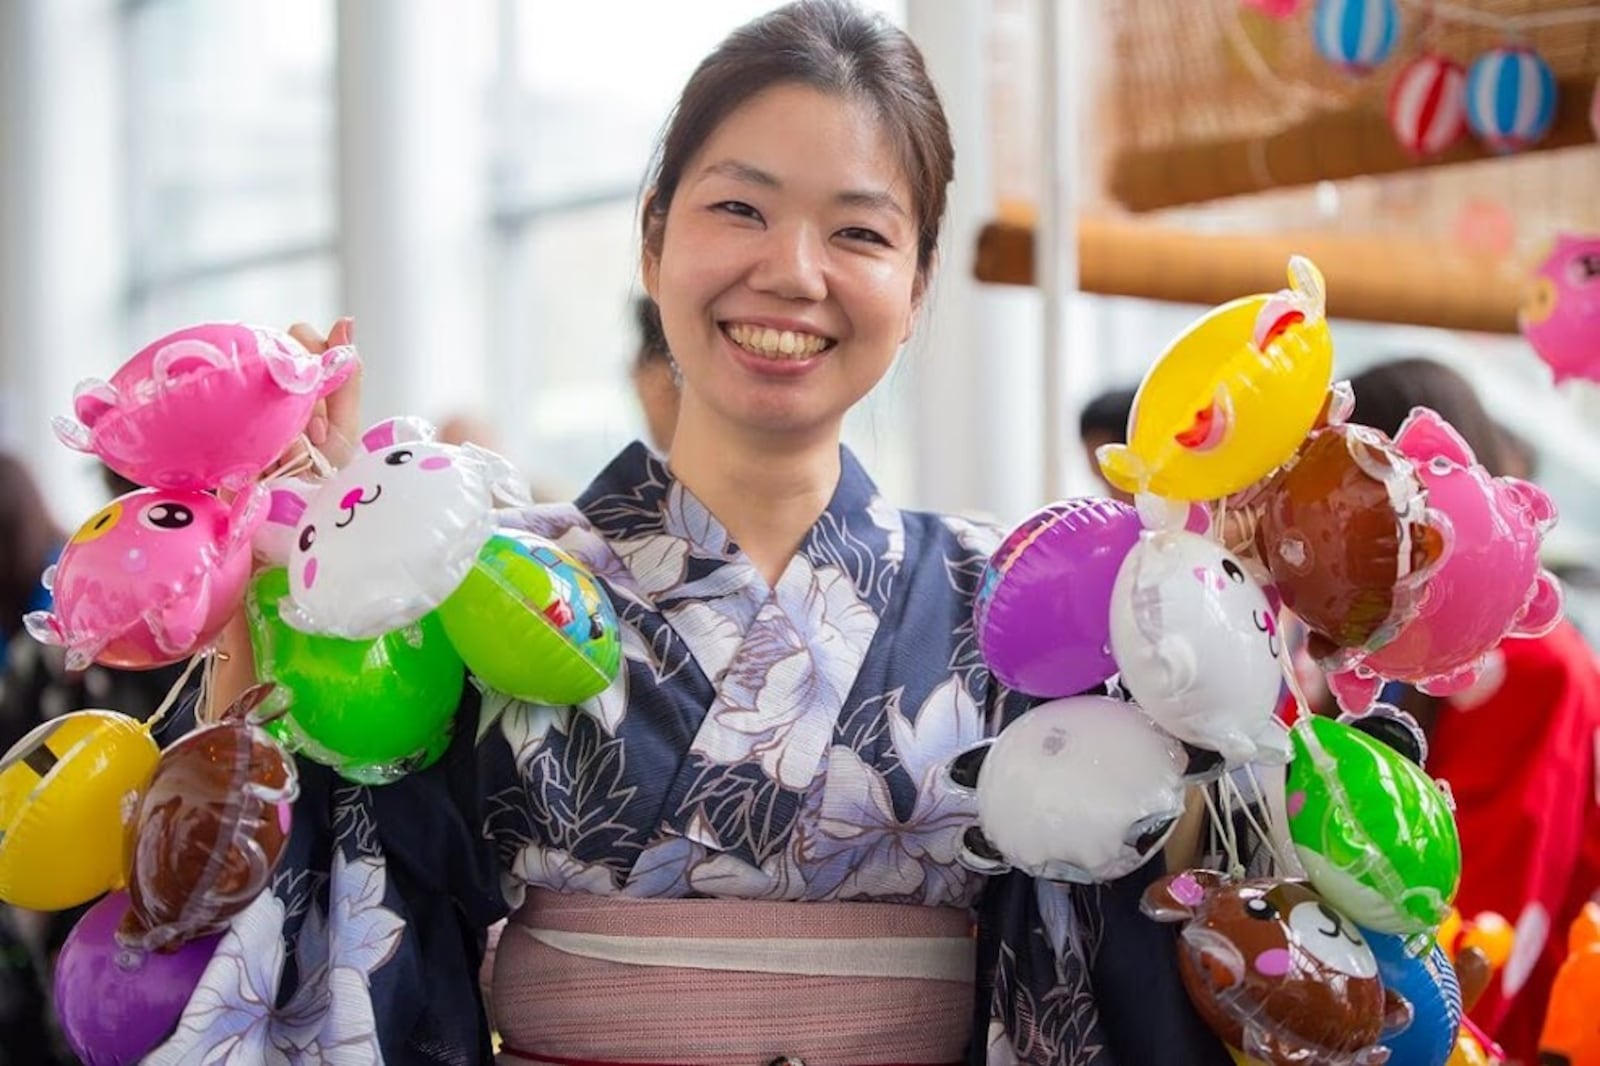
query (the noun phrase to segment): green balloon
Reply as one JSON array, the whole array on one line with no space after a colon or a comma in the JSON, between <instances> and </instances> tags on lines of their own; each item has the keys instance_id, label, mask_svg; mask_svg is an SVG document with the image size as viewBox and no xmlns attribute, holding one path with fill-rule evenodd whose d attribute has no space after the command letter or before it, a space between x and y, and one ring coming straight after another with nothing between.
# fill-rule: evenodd
<instances>
[{"instance_id":1,"label":"green balloon","mask_svg":"<svg viewBox=\"0 0 1600 1066\"><path fill-rule=\"evenodd\" d=\"M621 654L619 622L608 595L583 565L548 539L520 531L503 530L489 539L462 585L437 608L445 630L470 671L490 688L525 701L555 705L574 704L602 692L618 674Z\"/></svg>"},{"instance_id":2,"label":"green balloon","mask_svg":"<svg viewBox=\"0 0 1600 1066\"><path fill-rule=\"evenodd\" d=\"M1443 921L1461 879L1461 848L1450 802L1441 786L1403 755L1353 727L1329 718L1311 717L1300 721L1291 732L1295 757L1289 769L1286 789L1290 834L1312 885L1339 911L1366 929L1400 936L1431 931Z\"/></svg>"},{"instance_id":3,"label":"green balloon","mask_svg":"<svg viewBox=\"0 0 1600 1066\"><path fill-rule=\"evenodd\" d=\"M338 771L345 779L364 784L385 784L436 761L448 746L465 679L463 666L435 614L371 640L350 640L301 632L281 621L278 604L289 592L285 569L267 569L252 580L245 601L258 678L278 686L262 709L268 731L293 749Z\"/></svg>"}]
</instances>

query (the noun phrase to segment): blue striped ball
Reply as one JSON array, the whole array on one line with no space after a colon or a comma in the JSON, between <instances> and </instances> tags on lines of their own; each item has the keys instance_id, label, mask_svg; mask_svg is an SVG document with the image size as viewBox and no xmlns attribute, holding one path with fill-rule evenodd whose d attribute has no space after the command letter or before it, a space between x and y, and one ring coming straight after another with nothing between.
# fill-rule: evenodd
<instances>
[{"instance_id":1,"label":"blue striped ball","mask_svg":"<svg viewBox=\"0 0 1600 1066\"><path fill-rule=\"evenodd\" d=\"M1475 134L1495 151L1508 152L1530 147L1547 135L1554 121L1557 99L1556 81L1550 67L1532 50L1519 47L1501 47L1486 52L1473 63L1468 76L1466 94L1468 123Z\"/></svg>"},{"instance_id":2,"label":"blue striped ball","mask_svg":"<svg viewBox=\"0 0 1600 1066\"><path fill-rule=\"evenodd\" d=\"M1393 52L1399 38L1400 16L1397 0L1318 0L1313 19L1314 43L1319 53L1327 60L1351 72L1364 73L1383 63Z\"/></svg>"}]
</instances>

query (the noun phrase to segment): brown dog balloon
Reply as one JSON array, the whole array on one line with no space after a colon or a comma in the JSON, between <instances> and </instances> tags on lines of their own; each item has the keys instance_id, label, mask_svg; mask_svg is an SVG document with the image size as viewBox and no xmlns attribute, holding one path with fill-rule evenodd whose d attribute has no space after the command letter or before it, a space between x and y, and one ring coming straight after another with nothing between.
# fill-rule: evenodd
<instances>
[{"instance_id":1,"label":"brown dog balloon","mask_svg":"<svg viewBox=\"0 0 1600 1066\"><path fill-rule=\"evenodd\" d=\"M118 933L131 946L154 950L220 931L267 886L289 834L292 804L299 790L293 758L247 714L265 692L258 687L214 724L199 727L163 752L136 812L129 880L131 906Z\"/></svg>"},{"instance_id":2,"label":"brown dog balloon","mask_svg":"<svg viewBox=\"0 0 1600 1066\"><path fill-rule=\"evenodd\" d=\"M1255 551L1268 569L1285 602L1313 632L1312 654L1322 660L1345 648L1374 650L1386 643L1419 610L1422 585L1446 551L1448 522L1427 507L1426 492L1412 465L1381 432L1360 425L1336 424L1315 431L1301 450L1251 501L1258 510Z\"/></svg>"},{"instance_id":3,"label":"brown dog balloon","mask_svg":"<svg viewBox=\"0 0 1600 1066\"><path fill-rule=\"evenodd\" d=\"M1377 1066L1389 1060L1389 1051L1377 1045L1384 1032L1397 1032L1411 1022L1412 1010L1406 999L1382 986L1375 957L1359 930L1303 882L1268 879L1231 881L1212 871L1189 871L1160 879L1145 890L1141 907L1158 922L1184 922L1179 945L1179 969L1186 988L1202 1017L1225 1042L1272 1066Z\"/></svg>"}]
</instances>

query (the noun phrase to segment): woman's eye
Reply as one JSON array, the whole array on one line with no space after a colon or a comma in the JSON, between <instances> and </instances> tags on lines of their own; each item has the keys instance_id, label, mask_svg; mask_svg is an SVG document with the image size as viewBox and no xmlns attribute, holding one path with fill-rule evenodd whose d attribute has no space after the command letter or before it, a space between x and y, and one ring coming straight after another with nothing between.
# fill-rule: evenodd
<instances>
[{"instance_id":1,"label":"woman's eye","mask_svg":"<svg viewBox=\"0 0 1600 1066\"><path fill-rule=\"evenodd\" d=\"M864 227L850 227L839 231L841 236L852 241L860 241L890 247L890 242L880 233Z\"/></svg>"},{"instance_id":2,"label":"woman's eye","mask_svg":"<svg viewBox=\"0 0 1600 1066\"><path fill-rule=\"evenodd\" d=\"M748 204L737 201L724 201L713 205L713 210L731 214L740 217L759 221L761 217L759 212Z\"/></svg>"}]
</instances>

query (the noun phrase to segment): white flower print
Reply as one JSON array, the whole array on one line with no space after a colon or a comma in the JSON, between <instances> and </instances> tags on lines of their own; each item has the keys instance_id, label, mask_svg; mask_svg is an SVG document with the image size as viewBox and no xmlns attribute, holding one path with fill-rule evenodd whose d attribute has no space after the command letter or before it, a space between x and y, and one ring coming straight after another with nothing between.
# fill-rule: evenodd
<instances>
[{"instance_id":1,"label":"white flower print","mask_svg":"<svg viewBox=\"0 0 1600 1066\"><path fill-rule=\"evenodd\" d=\"M520 883L559 892L609 895L618 892L612 872L603 865L583 863L564 850L546 847L536 844L528 844L519 850L508 877Z\"/></svg>"},{"instance_id":2,"label":"white flower print","mask_svg":"<svg viewBox=\"0 0 1600 1066\"><path fill-rule=\"evenodd\" d=\"M829 750L820 814L813 827L800 831L802 857L813 898L913 897L930 905L966 905L976 880L955 863L961 834L975 819L974 800L951 789L939 787L934 773L927 776L928 787L920 787L912 814L903 824L896 816L886 781L880 773L865 764L853 749L840 746Z\"/></svg>"},{"instance_id":3,"label":"white flower print","mask_svg":"<svg viewBox=\"0 0 1600 1066\"><path fill-rule=\"evenodd\" d=\"M889 703L886 710L893 746L905 770L920 792L941 786L946 764L952 757L981 741L984 735L982 710L957 677L952 676L935 688L912 720L908 720L894 700Z\"/></svg>"},{"instance_id":4,"label":"white flower print","mask_svg":"<svg viewBox=\"0 0 1600 1066\"><path fill-rule=\"evenodd\" d=\"M985 1062L987 1066L1020 1066L1020 1062L1000 1020L991 1020L988 1032L987 1052Z\"/></svg>"},{"instance_id":5,"label":"white flower print","mask_svg":"<svg viewBox=\"0 0 1600 1066\"><path fill-rule=\"evenodd\" d=\"M485 690L483 698L484 716L492 712L498 717L501 729L519 770L526 774L528 766L543 748L548 735L553 730L563 733L567 732L572 708L530 703L515 699L493 690Z\"/></svg>"},{"instance_id":6,"label":"white flower print","mask_svg":"<svg viewBox=\"0 0 1600 1066\"><path fill-rule=\"evenodd\" d=\"M888 532L888 545L879 557L880 565L898 564L904 559L905 549L904 524L900 511L882 497L874 494L867 508L868 513L874 525Z\"/></svg>"},{"instance_id":7,"label":"white flower print","mask_svg":"<svg viewBox=\"0 0 1600 1066\"><path fill-rule=\"evenodd\" d=\"M667 492L662 511L662 531L669 536L687 541L693 546L697 555L714 558L726 557L729 553L729 543L726 530L704 504L678 482L673 482Z\"/></svg>"},{"instance_id":8,"label":"white flower print","mask_svg":"<svg viewBox=\"0 0 1600 1066\"><path fill-rule=\"evenodd\" d=\"M717 854L689 871L689 883L696 892L719 898L779 900L796 900L810 897L806 880L800 869L791 845L772 856L759 868L731 854Z\"/></svg>"},{"instance_id":9,"label":"white flower print","mask_svg":"<svg viewBox=\"0 0 1600 1066\"><path fill-rule=\"evenodd\" d=\"M798 557L784 574L775 599L762 608L722 682L720 695L695 738L694 751L725 765L757 758L765 772L788 789L803 789L814 778L843 703L877 627L878 616L859 598L848 575L834 566L815 569Z\"/></svg>"},{"instance_id":10,"label":"white flower print","mask_svg":"<svg viewBox=\"0 0 1600 1066\"><path fill-rule=\"evenodd\" d=\"M986 558L991 555L1000 547L1005 531L999 527L991 524L977 522L955 515L941 516L941 521L955 536L958 543L968 551Z\"/></svg>"},{"instance_id":11,"label":"white flower print","mask_svg":"<svg viewBox=\"0 0 1600 1066\"><path fill-rule=\"evenodd\" d=\"M292 1000L280 1011L274 1005L284 963L284 905L269 890L233 920L172 1038L145 1061L165 1066L321 1062L352 1065L382 1062L370 996L370 975L393 956L405 926L401 917L383 904L387 881L383 860L365 856L349 862L337 850L329 890L333 911L326 919L314 903L295 943L302 977Z\"/></svg>"},{"instance_id":12,"label":"white flower print","mask_svg":"<svg viewBox=\"0 0 1600 1066\"><path fill-rule=\"evenodd\" d=\"M663 593L672 590L683 582L688 558L688 546L685 541L671 536L651 534L636 538L614 540L610 545L622 563L632 575L640 592L652 603Z\"/></svg>"},{"instance_id":13,"label":"white flower print","mask_svg":"<svg viewBox=\"0 0 1600 1066\"><path fill-rule=\"evenodd\" d=\"M625 895L641 898L681 898L691 894L690 871L705 860L707 849L704 845L681 836L672 835L665 837L643 850L635 861L623 891Z\"/></svg>"}]
</instances>

